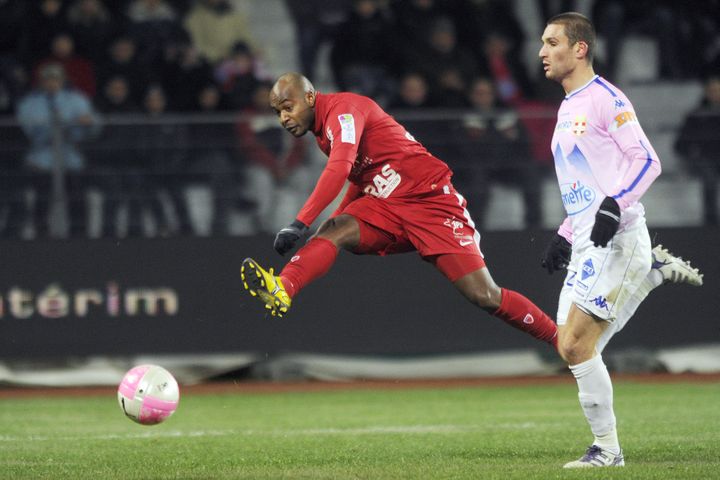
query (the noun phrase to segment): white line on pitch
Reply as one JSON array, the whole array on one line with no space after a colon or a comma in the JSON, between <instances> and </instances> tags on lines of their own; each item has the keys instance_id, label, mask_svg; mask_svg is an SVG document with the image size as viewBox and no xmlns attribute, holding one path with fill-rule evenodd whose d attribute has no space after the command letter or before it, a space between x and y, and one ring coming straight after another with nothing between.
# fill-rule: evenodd
<instances>
[{"instance_id":1,"label":"white line on pitch","mask_svg":"<svg viewBox=\"0 0 720 480\"><path fill-rule=\"evenodd\" d=\"M150 431L139 433L128 433L68 436L50 436L34 435L24 436L0 435L0 442L28 442L84 440L112 440L158 438L207 437L234 436L294 436L349 435L402 434L431 434L456 433L480 431L507 430L519 430L535 428L536 424L532 422L518 423L492 424L484 426L462 425L421 425L399 426L375 426L351 428L326 428L259 430L246 429L242 430L199 430L183 431L179 430L163 431Z\"/></svg>"}]
</instances>

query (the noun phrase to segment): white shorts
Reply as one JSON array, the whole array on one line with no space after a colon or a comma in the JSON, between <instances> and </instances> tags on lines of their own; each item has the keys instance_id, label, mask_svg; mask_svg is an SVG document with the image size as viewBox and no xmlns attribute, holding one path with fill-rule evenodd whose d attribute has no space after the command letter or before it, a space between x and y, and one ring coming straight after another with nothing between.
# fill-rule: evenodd
<instances>
[{"instance_id":1,"label":"white shorts","mask_svg":"<svg viewBox=\"0 0 720 480\"><path fill-rule=\"evenodd\" d=\"M589 239L581 245L573 245L571 260L567 270L567 274L560 294L557 317L557 324L562 326L566 323L570 307L574 303L582 310L596 317L613 323L626 301L631 297L650 271L652 262L651 243L645 222L642 218L634 228L617 233L605 248L595 247Z\"/></svg>"}]
</instances>

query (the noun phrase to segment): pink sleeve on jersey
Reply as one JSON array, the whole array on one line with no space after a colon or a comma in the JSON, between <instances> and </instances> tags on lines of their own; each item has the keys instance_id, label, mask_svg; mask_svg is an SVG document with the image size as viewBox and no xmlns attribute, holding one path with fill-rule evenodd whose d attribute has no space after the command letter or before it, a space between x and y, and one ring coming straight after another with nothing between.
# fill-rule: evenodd
<instances>
[{"instance_id":1,"label":"pink sleeve on jersey","mask_svg":"<svg viewBox=\"0 0 720 480\"><path fill-rule=\"evenodd\" d=\"M353 107L346 103L340 103L332 108L328 114L325 126L330 129L333 137L332 145L327 164L320 177L313 191L296 218L306 225L311 225L324 209L335 199L342 189L354 163L365 124L365 118ZM345 129L341 124L340 116L352 114L352 132L349 131L348 120L345 120Z\"/></svg>"},{"instance_id":2,"label":"pink sleeve on jersey","mask_svg":"<svg viewBox=\"0 0 720 480\"><path fill-rule=\"evenodd\" d=\"M642 196L661 172L661 167L659 159L638 121L631 105L627 100L628 109L621 112L603 112L605 118L611 119L608 131L630 164L618 184L618 191L613 193L612 196L623 210L638 202Z\"/></svg>"},{"instance_id":3,"label":"pink sleeve on jersey","mask_svg":"<svg viewBox=\"0 0 720 480\"><path fill-rule=\"evenodd\" d=\"M572 227L570 218L568 215L564 220L558 229L557 233L564 238L571 244L573 243Z\"/></svg>"}]
</instances>

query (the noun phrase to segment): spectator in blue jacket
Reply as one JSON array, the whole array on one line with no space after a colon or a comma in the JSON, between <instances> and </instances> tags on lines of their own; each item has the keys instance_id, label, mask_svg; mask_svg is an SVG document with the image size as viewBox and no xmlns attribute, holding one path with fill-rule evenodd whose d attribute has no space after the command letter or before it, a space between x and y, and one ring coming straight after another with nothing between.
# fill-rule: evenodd
<instances>
[{"instance_id":1,"label":"spectator in blue jacket","mask_svg":"<svg viewBox=\"0 0 720 480\"><path fill-rule=\"evenodd\" d=\"M39 86L21 99L17 109L18 120L24 132L30 141L30 147L25 158L26 169L32 174L32 180L37 196L36 228L43 234L51 196L55 200L68 200L70 215L70 233L80 233L85 225L83 172L86 162L80 147L80 143L96 135L100 129L100 122L88 97L79 91L65 88L65 73L60 65L51 63L42 67L39 73ZM63 236L63 231L56 231L57 235ZM53 183L53 177L62 181Z\"/></svg>"}]
</instances>

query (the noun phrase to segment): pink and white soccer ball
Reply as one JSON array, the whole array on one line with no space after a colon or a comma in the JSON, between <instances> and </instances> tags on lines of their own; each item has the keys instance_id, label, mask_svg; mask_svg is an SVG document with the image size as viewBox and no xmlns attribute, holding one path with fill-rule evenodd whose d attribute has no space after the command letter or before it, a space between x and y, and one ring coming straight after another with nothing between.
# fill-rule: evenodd
<instances>
[{"instance_id":1,"label":"pink and white soccer ball","mask_svg":"<svg viewBox=\"0 0 720 480\"><path fill-rule=\"evenodd\" d=\"M156 365L140 365L131 369L126 373L118 387L118 401L121 409L128 418L142 425L153 425L163 422L176 411L179 401L179 389L176 379L165 369Z\"/></svg>"}]
</instances>

